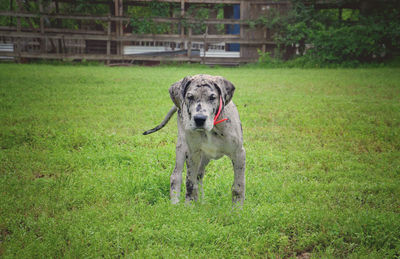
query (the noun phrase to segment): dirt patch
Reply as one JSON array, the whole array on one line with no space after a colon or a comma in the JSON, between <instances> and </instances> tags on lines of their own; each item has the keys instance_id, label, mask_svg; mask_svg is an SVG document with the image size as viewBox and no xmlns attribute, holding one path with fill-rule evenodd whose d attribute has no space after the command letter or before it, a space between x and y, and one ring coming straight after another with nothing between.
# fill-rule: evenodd
<instances>
[{"instance_id":1,"label":"dirt patch","mask_svg":"<svg viewBox=\"0 0 400 259\"><path fill-rule=\"evenodd\" d=\"M307 252L303 252L305 253L302 253L295 258L302 259L307 259L311 258L311 253Z\"/></svg>"},{"instance_id":2,"label":"dirt patch","mask_svg":"<svg viewBox=\"0 0 400 259\"><path fill-rule=\"evenodd\" d=\"M0 242L4 242L7 236L11 234L11 231L6 228L1 228L0 231Z\"/></svg>"}]
</instances>

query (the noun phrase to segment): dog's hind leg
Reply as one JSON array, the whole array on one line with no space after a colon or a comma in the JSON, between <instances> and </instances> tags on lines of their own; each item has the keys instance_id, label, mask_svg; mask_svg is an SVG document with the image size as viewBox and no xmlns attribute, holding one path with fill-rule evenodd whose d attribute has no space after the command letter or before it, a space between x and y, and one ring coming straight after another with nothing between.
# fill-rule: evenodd
<instances>
[{"instance_id":1,"label":"dog's hind leg","mask_svg":"<svg viewBox=\"0 0 400 259\"><path fill-rule=\"evenodd\" d=\"M234 182L232 188L232 202L235 204L243 205L243 202L245 198L245 156L246 156L244 148L242 147L231 157L234 170Z\"/></svg>"}]
</instances>

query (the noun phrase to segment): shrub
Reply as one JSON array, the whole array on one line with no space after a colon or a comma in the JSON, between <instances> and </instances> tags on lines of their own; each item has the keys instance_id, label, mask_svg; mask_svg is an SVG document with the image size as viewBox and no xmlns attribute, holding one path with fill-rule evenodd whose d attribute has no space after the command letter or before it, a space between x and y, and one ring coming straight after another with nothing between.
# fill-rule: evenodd
<instances>
[{"instance_id":1,"label":"shrub","mask_svg":"<svg viewBox=\"0 0 400 259\"><path fill-rule=\"evenodd\" d=\"M333 63L337 64L348 63L361 63L386 60L392 58L398 54L400 49L400 8L398 3L391 4L387 2L378 8L370 8L362 12L358 9L351 10L347 9L339 13L338 9L318 10L312 5L306 5L301 1L293 0L293 7L289 14L283 16L278 13L271 13L268 17L258 18L257 23L275 31L274 38L278 45L276 57L279 56L287 57L289 52L293 52L293 48L297 48L300 57L304 55L320 63Z\"/></svg>"}]
</instances>

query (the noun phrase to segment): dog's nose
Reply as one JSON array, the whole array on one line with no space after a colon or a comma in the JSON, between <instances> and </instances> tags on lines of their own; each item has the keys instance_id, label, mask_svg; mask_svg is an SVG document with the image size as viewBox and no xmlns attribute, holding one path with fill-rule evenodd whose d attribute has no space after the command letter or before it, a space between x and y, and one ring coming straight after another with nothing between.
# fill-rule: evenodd
<instances>
[{"instance_id":1,"label":"dog's nose","mask_svg":"<svg viewBox=\"0 0 400 259\"><path fill-rule=\"evenodd\" d=\"M203 126L207 118L207 116L203 115L195 115L194 118L195 123L197 127L199 127Z\"/></svg>"}]
</instances>

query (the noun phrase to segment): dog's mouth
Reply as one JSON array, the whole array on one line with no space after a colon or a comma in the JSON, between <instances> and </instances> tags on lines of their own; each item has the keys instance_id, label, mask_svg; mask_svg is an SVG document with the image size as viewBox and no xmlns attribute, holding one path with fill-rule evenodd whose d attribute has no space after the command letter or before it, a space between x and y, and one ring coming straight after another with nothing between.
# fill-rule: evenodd
<instances>
[{"instance_id":1,"label":"dog's mouth","mask_svg":"<svg viewBox=\"0 0 400 259\"><path fill-rule=\"evenodd\" d=\"M192 130L196 132L204 132L209 131L213 128L208 127L210 126L205 124L203 125L193 125Z\"/></svg>"}]
</instances>

